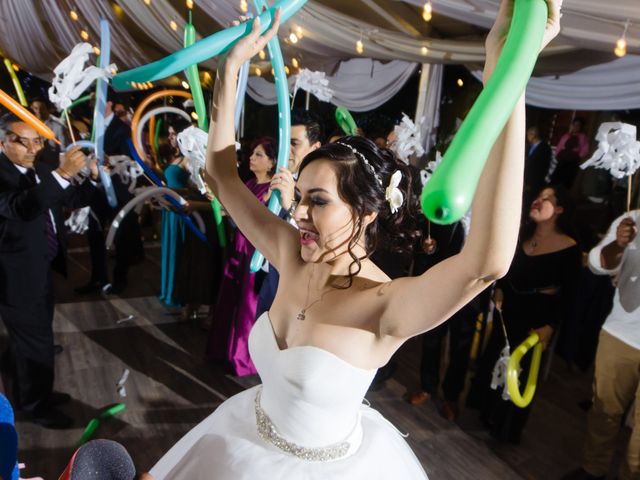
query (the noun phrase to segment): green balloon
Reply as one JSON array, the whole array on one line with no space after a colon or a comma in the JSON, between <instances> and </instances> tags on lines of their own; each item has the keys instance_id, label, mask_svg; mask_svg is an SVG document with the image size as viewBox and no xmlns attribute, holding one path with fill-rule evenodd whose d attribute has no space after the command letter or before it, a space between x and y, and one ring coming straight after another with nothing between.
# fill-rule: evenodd
<instances>
[{"instance_id":1,"label":"green balloon","mask_svg":"<svg viewBox=\"0 0 640 480\"><path fill-rule=\"evenodd\" d=\"M198 69L197 62L189 66L186 70L186 75L190 88L196 112L198 116L198 127L204 131L208 131L208 118L201 84ZM221 205L215 196L211 203L213 213L218 237L219 244L223 249L226 245L226 236L221 209ZM196 31L191 20L191 11L189 14L189 23L186 25L184 35L184 47L188 48L196 42Z\"/></svg>"},{"instance_id":2,"label":"green balloon","mask_svg":"<svg viewBox=\"0 0 640 480\"><path fill-rule=\"evenodd\" d=\"M439 224L451 224L462 218L469 209L481 174L491 149L510 116L518 100L524 91L536 61L543 37L548 14L546 0L516 0L511 25L506 42L493 74L464 121L444 156L442 162L424 188L421 197L422 210L428 219Z\"/></svg>"},{"instance_id":3,"label":"green balloon","mask_svg":"<svg viewBox=\"0 0 640 480\"><path fill-rule=\"evenodd\" d=\"M339 126L346 135L354 136L357 135L357 125L351 114L347 108L341 106L336 108L335 115L335 119Z\"/></svg>"},{"instance_id":4,"label":"green balloon","mask_svg":"<svg viewBox=\"0 0 640 480\"><path fill-rule=\"evenodd\" d=\"M198 70L197 64L191 64L186 70L186 75L190 88L196 112L198 116L198 125L204 132L208 131L208 121L205 103ZM196 40L196 31L191 21L191 11L190 14L190 22L186 25L184 33L184 48L188 47L194 44Z\"/></svg>"}]
</instances>

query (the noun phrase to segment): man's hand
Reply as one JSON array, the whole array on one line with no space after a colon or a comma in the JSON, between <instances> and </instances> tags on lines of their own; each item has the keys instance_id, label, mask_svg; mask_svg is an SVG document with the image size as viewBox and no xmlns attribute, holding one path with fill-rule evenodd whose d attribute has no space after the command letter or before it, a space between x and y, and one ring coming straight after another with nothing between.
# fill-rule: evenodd
<instances>
[{"instance_id":1,"label":"man's hand","mask_svg":"<svg viewBox=\"0 0 640 480\"><path fill-rule=\"evenodd\" d=\"M82 170L86 164L86 156L79 147L74 147L63 155L60 165L56 171L59 175L68 180L69 180Z\"/></svg>"},{"instance_id":2,"label":"man's hand","mask_svg":"<svg viewBox=\"0 0 640 480\"><path fill-rule=\"evenodd\" d=\"M627 217L621 221L617 228L616 233L616 242L618 246L624 249L634 240L637 234L637 228L635 223L632 218Z\"/></svg>"},{"instance_id":3,"label":"man's hand","mask_svg":"<svg viewBox=\"0 0 640 480\"><path fill-rule=\"evenodd\" d=\"M270 184L270 192L276 190L280 191L280 203L283 209L287 211L290 209L294 198L295 180L291 172L286 167L279 167L278 172L273 177Z\"/></svg>"}]
</instances>

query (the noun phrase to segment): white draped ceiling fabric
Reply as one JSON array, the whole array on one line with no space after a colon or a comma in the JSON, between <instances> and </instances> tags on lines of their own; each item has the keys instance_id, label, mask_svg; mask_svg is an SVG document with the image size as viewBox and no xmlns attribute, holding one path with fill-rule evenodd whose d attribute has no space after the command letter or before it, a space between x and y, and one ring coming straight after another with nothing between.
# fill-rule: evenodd
<instances>
[{"instance_id":1,"label":"white draped ceiling fabric","mask_svg":"<svg viewBox=\"0 0 640 480\"><path fill-rule=\"evenodd\" d=\"M283 43L286 58L297 57L304 68L326 71L335 92L335 102L356 111L373 109L397 92L420 64L457 63L476 70L483 60L483 43L481 39L466 41L416 37L405 32L393 31L365 23L360 19L327 7L313 0L309 0L303 9L280 30L284 41L293 25L302 28L305 37L295 45ZM640 0L611 0L605 3L600 0L564 0L563 31L559 39L543 53L527 91L527 99L530 104L549 108L602 109L640 108L640 54L640 36ZM118 19L110 2L102 0L1 0L0 5L0 49L30 72L45 78L51 78L52 69L79 40L79 28L87 28L92 44L99 44L99 18L104 17L110 22L112 35L112 58L121 71L152 61ZM157 50L168 54L180 48L185 20L184 11L177 11L168 0L153 0L149 6L141 0L113 0L114 4L142 30ZM499 0L432 0L434 12L485 28L491 26ZM200 10L220 25L227 25L240 14L238 0L195 0ZM268 81L254 76L249 83L249 94L258 101L272 103L276 92ZM629 56L615 60L612 50L627 20L631 21L627 36ZM355 53L355 43L359 38L363 40L366 59L347 61L359 56ZM74 7L82 18L81 24L70 19L69 12ZM401 0L422 7L424 0ZM207 68L216 67L213 59L202 65ZM177 32L168 25L171 19L177 23Z\"/></svg>"}]
</instances>

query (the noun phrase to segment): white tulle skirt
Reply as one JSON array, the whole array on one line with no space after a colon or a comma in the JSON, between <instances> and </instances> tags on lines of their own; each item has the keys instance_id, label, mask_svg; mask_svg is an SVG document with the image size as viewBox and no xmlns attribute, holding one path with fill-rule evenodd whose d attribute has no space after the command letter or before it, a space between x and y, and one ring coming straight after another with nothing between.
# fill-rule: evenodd
<instances>
[{"instance_id":1,"label":"white tulle skirt","mask_svg":"<svg viewBox=\"0 0 640 480\"><path fill-rule=\"evenodd\" d=\"M155 480L258 480L293 479L297 480L360 479L380 479L425 480L427 476L416 456L396 429L376 410L363 406L361 413L363 433L362 443L354 454L342 459L326 462L306 461L284 452L261 438L257 431L254 402L258 387L254 387L230 398L221 405L208 417L183 437L150 471Z\"/></svg>"}]
</instances>

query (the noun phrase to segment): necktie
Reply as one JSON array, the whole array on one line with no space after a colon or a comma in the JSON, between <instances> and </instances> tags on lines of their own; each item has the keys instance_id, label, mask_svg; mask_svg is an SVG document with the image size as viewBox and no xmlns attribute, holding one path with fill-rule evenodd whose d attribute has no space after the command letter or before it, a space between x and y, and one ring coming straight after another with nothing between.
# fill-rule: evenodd
<instances>
[{"instance_id":1,"label":"necktie","mask_svg":"<svg viewBox=\"0 0 640 480\"><path fill-rule=\"evenodd\" d=\"M45 216L46 220L45 225L45 234L47 245L46 258L50 261L56 257L58 252L59 244L53 223L52 216L50 210L47 210ZM34 169L27 169L26 175L33 185L37 185L36 174Z\"/></svg>"}]
</instances>

